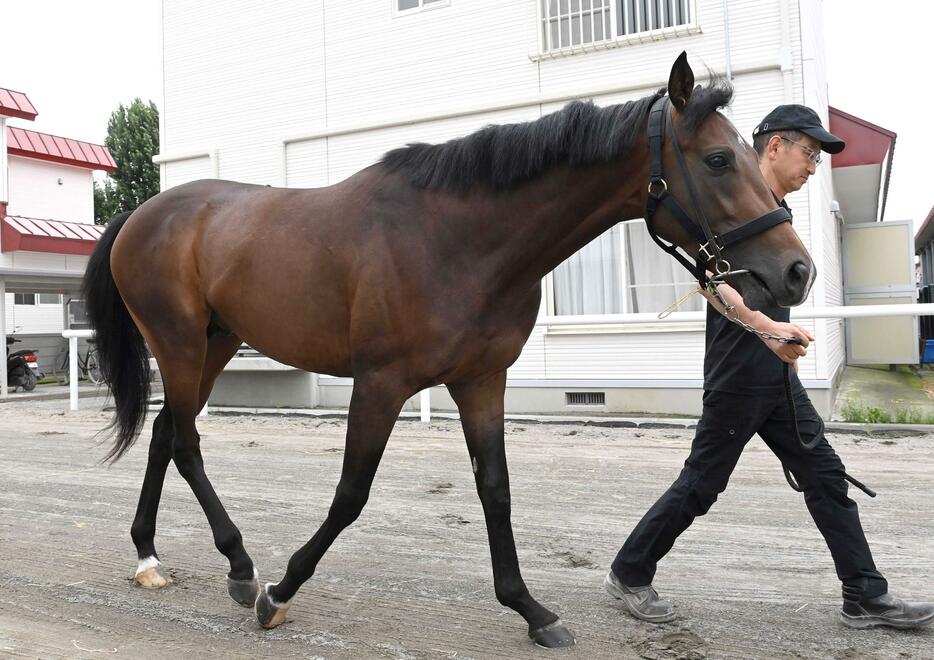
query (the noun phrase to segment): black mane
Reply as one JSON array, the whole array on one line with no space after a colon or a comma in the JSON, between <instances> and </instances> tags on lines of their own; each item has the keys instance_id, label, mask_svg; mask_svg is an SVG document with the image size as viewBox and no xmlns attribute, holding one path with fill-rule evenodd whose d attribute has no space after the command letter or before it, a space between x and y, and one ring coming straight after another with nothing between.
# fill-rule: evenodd
<instances>
[{"instance_id":1,"label":"black mane","mask_svg":"<svg viewBox=\"0 0 934 660\"><path fill-rule=\"evenodd\" d=\"M530 122L487 126L467 136L438 144L415 143L386 153L379 163L392 171L403 171L414 185L423 188L463 193L479 183L496 190L511 189L562 162L574 167L620 159L631 148L644 128L649 108L666 90L660 90L654 94L620 105L599 107L590 102L573 101L560 110ZM708 86L695 89L682 117L681 125L691 132L712 112L729 104L733 92L731 84L725 79L715 78Z\"/></svg>"}]
</instances>

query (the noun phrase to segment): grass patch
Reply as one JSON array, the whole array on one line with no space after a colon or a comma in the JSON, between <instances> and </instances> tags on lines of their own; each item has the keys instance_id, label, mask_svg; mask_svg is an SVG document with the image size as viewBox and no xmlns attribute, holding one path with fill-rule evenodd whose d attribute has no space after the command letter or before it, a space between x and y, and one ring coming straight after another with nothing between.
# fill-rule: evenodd
<instances>
[{"instance_id":1,"label":"grass patch","mask_svg":"<svg viewBox=\"0 0 934 660\"><path fill-rule=\"evenodd\" d=\"M916 408L908 407L897 407L891 411L872 406L864 405L860 400L845 400L841 413L845 422L884 424L885 423L906 424L934 424L934 413L925 413Z\"/></svg>"}]
</instances>

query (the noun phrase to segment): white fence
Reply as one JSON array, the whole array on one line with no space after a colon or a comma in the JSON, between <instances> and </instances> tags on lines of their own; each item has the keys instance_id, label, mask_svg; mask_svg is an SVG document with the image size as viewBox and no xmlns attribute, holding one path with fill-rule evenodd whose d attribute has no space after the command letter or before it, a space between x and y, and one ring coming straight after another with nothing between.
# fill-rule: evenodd
<instances>
[{"instance_id":1,"label":"white fence","mask_svg":"<svg viewBox=\"0 0 934 660\"><path fill-rule=\"evenodd\" d=\"M910 316L934 316L934 303L920 304L871 305L859 306L797 307L791 309L791 320L831 318L840 319L875 317ZM535 325L553 326L570 325L611 325L668 322L703 322L706 317L706 312L674 312L661 320L656 313L646 313L619 315L584 315L540 317ZM61 335L69 340L69 362L70 410L78 410L78 337L91 338L94 333L90 330L65 330ZM430 421L430 390L423 390L420 394L420 416L422 422ZM206 405L201 414L207 414Z\"/></svg>"}]
</instances>

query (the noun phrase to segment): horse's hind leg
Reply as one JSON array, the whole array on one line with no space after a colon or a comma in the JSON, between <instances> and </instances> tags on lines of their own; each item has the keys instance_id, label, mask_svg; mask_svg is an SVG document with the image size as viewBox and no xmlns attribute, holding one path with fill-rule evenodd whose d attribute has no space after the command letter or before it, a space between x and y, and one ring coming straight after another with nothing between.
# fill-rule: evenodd
<instances>
[{"instance_id":1,"label":"horse's hind leg","mask_svg":"<svg viewBox=\"0 0 934 660\"><path fill-rule=\"evenodd\" d=\"M154 543L156 517L167 467L172 457L172 443L173 435L171 413L168 406L164 405L153 423L153 436L150 444L148 461L136 514L131 529L131 535L137 550L139 562L134 581L144 588L161 588L167 584L167 580L158 569L159 562Z\"/></svg>"},{"instance_id":2,"label":"horse's hind leg","mask_svg":"<svg viewBox=\"0 0 934 660\"><path fill-rule=\"evenodd\" d=\"M500 603L516 611L528 622L529 635L537 644L547 647L565 647L575 644L575 638L556 615L537 602L530 594L521 576L510 519L511 509L508 474L504 445L504 396L506 373L500 372L487 378L460 384L449 384L448 388L458 407L475 476L476 485L485 515L493 568L495 593Z\"/></svg>"},{"instance_id":3,"label":"horse's hind leg","mask_svg":"<svg viewBox=\"0 0 934 660\"><path fill-rule=\"evenodd\" d=\"M318 562L342 530L356 520L366 503L374 476L395 421L408 394L389 378L377 380L356 376L348 416L348 426L341 477L327 518L314 536L290 558L284 578L277 584L267 584L256 600L256 616L263 627L272 628L284 622L292 598L304 582L313 575Z\"/></svg>"},{"instance_id":4,"label":"horse's hind leg","mask_svg":"<svg viewBox=\"0 0 934 660\"><path fill-rule=\"evenodd\" d=\"M195 426L195 418L205 402L216 377L239 346L239 339L232 336L216 335L207 340L208 315L206 310L194 318L180 309L173 309L160 316L173 322L146 326L145 318L140 326L161 368L167 404L171 412L172 430L172 457L181 475L189 485L205 513L212 531L216 548L229 559L228 587L233 598L245 606L250 606L258 587L254 565L244 548L240 532L230 519L205 473L200 448L200 439ZM144 519L153 518L151 526L154 531L154 517L158 502L155 488L146 503Z\"/></svg>"},{"instance_id":5,"label":"horse's hind leg","mask_svg":"<svg viewBox=\"0 0 934 660\"><path fill-rule=\"evenodd\" d=\"M153 436L150 446L147 467L131 532L138 553L139 563L135 578L135 583L147 588L162 588L168 581L159 570L159 561L154 542L157 514L167 467L172 458L172 452L174 431L171 410L166 403L153 423ZM239 347L241 341L237 336L215 334L208 339L199 392L199 404L202 408L206 402L217 376ZM251 606L258 591L258 582L254 575L249 580L235 581L228 577L228 588L235 601Z\"/></svg>"}]
</instances>

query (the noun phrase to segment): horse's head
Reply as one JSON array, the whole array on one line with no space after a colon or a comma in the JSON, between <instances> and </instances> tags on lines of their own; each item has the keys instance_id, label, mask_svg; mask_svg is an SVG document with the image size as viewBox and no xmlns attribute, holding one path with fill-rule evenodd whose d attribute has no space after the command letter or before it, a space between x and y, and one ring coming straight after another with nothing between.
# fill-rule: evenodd
<instances>
[{"instance_id":1,"label":"horse's head","mask_svg":"<svg viewBox=\"0 0 934 660\"><path fill-rule=\"evenodd\" d=\"M730 101L732 89L727 81L716 81L706 88L694 88L693 72L683 52L673 65L669 80L667 99L659 99L653 107L649 122L649 142L652 149L653 124L657 136L654 159L649 190L649 222L659 235L673 242L691 255L700 254L697 264L711 272L748 271L727 275L725 279L740 292L747 306L753 309L776 305L791 306L804 302L815 276L813 261L789 222L790 216L780 207L759 169L756 153L726 117L716 110Z\"/></svg>"}]
</instances>

